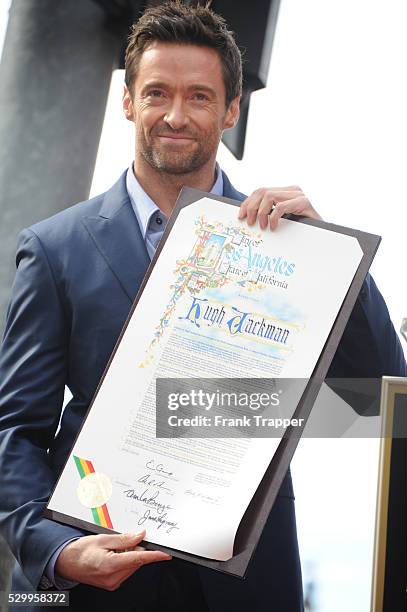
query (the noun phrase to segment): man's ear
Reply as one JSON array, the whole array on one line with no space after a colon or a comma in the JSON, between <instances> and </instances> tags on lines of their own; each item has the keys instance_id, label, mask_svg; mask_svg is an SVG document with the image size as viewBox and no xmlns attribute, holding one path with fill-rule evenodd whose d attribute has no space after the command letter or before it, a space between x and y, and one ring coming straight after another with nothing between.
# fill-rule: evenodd
<instances>
[{"instance_id":1,"label":"man's ear","mask_svg":"<svg viewBox=\"0 0 407 612\"><path fill-rule=\"evenodd\" d=\"M125 117L130 121L134 122L134 113L133 104L130 92L127 86L125 84L124 86L122 103L123 105L123 109Z\"/></svg>"},{"instance_id":2,"label":"man's ear","mask_svg":"<svg viewBox=\"0 0 407 612\"><path fill-rule=\"evenodd\" d=\"M225 118L224 123L223 129L227 129L232 128L236 125L240 115L239 105L240 103L240 96L238 96L231 101L227 110Z\"/></svg>"}]
</instances>

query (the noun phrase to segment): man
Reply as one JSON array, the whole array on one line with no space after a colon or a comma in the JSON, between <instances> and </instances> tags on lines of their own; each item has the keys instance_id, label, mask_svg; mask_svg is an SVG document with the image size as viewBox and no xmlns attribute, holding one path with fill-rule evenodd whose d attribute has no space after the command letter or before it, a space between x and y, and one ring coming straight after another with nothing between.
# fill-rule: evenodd
<instances>
[{"instance_id":1,"label":"man","mask_svg":"<svg viewBox=\"0 0 407 612\"><path fill-rule=\"evenodd\" d=\"M319 218L300 188L260 189L245 200L216 164L216 154L222 131L235 125L238 118L241 89L241 56L223 20L205 7L192 8L172 3L147 11L134 28L126 53L126 84L123 101L124 115L135 124L136 150L134 164L107 193L73 207L22 232L17 255L17 271L0 360L0 527L17 560L12 589L71 587L71 608L154 611L245 610L302 611L301 575L295 525L294 500L290 474L286 476L256 552L245 582L185 563L158 552L148 552L138 548L144 534L90 536L81 531L43 518L43 510L75 437L182 186L186 185L243 201L239 216L275 229L279 217L287 211ZM331 368L330 376L379 376L383 373L405 374L405 361L382 299L370 277L366 282ZM74 395L64 412L56 438L65 383Z\"/></svg>"}]
</instances>

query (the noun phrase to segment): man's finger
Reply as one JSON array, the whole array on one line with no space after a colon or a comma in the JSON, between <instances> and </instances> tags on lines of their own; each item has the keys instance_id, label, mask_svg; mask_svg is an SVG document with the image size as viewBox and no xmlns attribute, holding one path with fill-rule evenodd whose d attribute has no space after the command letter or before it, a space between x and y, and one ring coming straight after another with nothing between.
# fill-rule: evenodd
<instances>
[{"instance_id":1,"label":"man's finger","mask_svg":"<svg viewBox=\"0 0 407 612\"><path fill-rule=\"evenodd\" d=\"M250 196L247 201L246 208L246 213L247 221L248 225L252 225L256 222L258 211L263 198L263 193L256 192Z\"/></svg>"},{"instance_id":2,"label":"man's finger","mask_svg":"<svg viewBox=\"0 0 407 612\"><path fill-rule=\"evenodd\" d=\"M126 552L120 553L114 555L111 560L111 564L112 572L131 570L132 568L135 570L146 564L164 561L168 561L172 559L172 557L166 553L159 551L130 551Z\"/></svg>"},{"instance_id":3,"label":"man's finger","mask_svg":"<svg viewBox=\"0 0 407 612\"><path fill-rule=\"evenodd\" d=\"M122 583L126 580L145 564L152 562L157 562L163 560L169 560L172 558L167 555L165 559L161 559L156 556L150 556L147 561L139 558L134 563L134 560L129 561L124 567L120 567L124 564L122 563L117 564L116 557L120 556L121 560L129 553L114 553L115 559L114 566L112 563L112 569L109 573L108 582L103 588L108 588L108 590L115 590L120 587ZM158 551L148 551L151 552L160 552Z\"/></svg>"},{"instance_id":4,"label":"man's finger","mask_svg":"<svg viewBox=\"0 0 407 612\"><path fill-rule=\"evenodd\" d=\"M239 208L238 219L243 219L246 217L247 209L247 198L246 200L242 202Z\"/></svg>"},{"instance_id":5,"label":"man's finger","mask_svg":"<svg viewBox=\"0 0 407 612\"><path fill-rule=\"evenodd\" d=\"M276 204L276 200L274 198L271 194L267 194L262 200L258 210L258 218L261 229L265 229L267 227L269 220L269 216L273 209Z\"/></svg>"},{"instance_id":6,"label":"man's finger","mask_svg":"<svg viewBox=\"0 0 407 612\"><path fill-rule=\"evenodd\" d=\"M293 199L277 203L269 217L270 223L270 227L273 231L277 227L279 219L285 214L295 214L317 219L322 219L311 205L308 199L303 195Z\"/></svg>"},{"instance_id":7,"label":"man's finger","mask_svg":"<svg viewBox=\"0 0 407 612\"><path fill-rule=\"evenodd\" d=\"M108 535L109 534L102 534L98 536L99 542L101 546L107 549L112 550L125 550L133 548L139 544L143 540L145 536L145 530L138 533L124 533Z\"/></svg>"},{"instance_id":8,"label":"man's finger","mask_svg":"<svg viewBox=\"0 0 407 612\"><path fill-rule=\"evenodd\" d=\"M295 191L303 193L302 192L302 188L297 185L292 185L290 186L282 186L278 187L278 186L271 188L270 189L274 191L282 191L280 192L287 191ZM268 189L266 188L265 188L263 189Z\"/></svg>"},{"instance_id":9,"label":"man's finger","mask_svg":"<svg viewBox=\"0 0 407 612\"><path fill-rule=\"evenodd\" d=\"M303 191L285 190L271 189L264 192L263 197L265 196L272 199L276 202L281 202L293 199L304 196Z\"/></svg>"},{"instance_id":10,"label":"man's finger","mask_svg":"<svg viewBox=\"0 0 407 612\"><path fill-rule=\"evenodd\" d=\"M238 219L244 219L247 215L248 206L257 201L261 201L262 193L263 193L263 189L262 188L256 190L240 204L238 216Z\"/></svg>"},{"instance_id":11,"label":"man's finger","mask_svg":"<svg viewBox=\"0 0 407 612\"><path fill-rule=\"evenodd\" d=\"M302 210L308 206L309 206L309 202L302 192L294 191L289 192L287 191L276 191L272 190L267 192L263 198L258 210L258 218L261 229L265 229L272 220L271 215L276 208L277 210L273 217L273 225L271 225L273 230L277 226L278 220L282 215L295 210Z\"/></svg>"},{"instance_id":12,"label":"man's finger","mask_svg":"<svg viewBox=\"0 0 407 612\"><path fill-rule=\"evenodd\" d=\"M139 545L137 546L131 546L125 549L114 549L112 552L114 553L121 554L125 552L134 551L142 551L146 550L145 547Z\"/></svg>"},{"instance_id":13,"label":"man's finger","mask_svg":"<svg viewBox=\"0 0 407 612\"><path fill-rule=\"evenodd\" d=\"M269 214L272 208L266 213L261 208L263 203L274 202L278 202L296 198L304 194L299 187L295 186L279 188L261 188L256 190L247 198L241 203L239 210L238 218L242 220L247 217L248 223L250 225L254 224L258 214ZM263 230L267 225L268 219L263 219Z\"/></svg>"}]
</instances>

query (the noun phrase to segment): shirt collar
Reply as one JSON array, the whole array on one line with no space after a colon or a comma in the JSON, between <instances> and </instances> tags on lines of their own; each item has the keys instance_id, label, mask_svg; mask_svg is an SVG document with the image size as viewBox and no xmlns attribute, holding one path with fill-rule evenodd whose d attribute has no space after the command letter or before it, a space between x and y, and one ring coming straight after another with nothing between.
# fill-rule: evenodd
<instances>
[{"instance_id":1,"label":"shirt collar","mask_svg":"<svg viewBox=\"0 0 407 612\"><path fill-rule=\"evenodd\" d=\"M145 239L151 217L160 210L153 200L147 194L135 176L133 170L133 164L130 164L126 177L126 186L128 194L139 224L143 239ZM216 163L216 179L210 192L212 195L223 196L223 177L222 172L218 163ZM167 218L161 213L163 220Z\"/></svg>"}]
</instances>

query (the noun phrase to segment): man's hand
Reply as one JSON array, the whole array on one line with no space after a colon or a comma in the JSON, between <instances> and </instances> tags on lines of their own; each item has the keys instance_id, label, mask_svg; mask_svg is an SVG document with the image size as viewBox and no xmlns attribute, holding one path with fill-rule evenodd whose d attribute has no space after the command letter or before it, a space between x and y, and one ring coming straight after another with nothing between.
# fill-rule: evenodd
<instances>
[{"instance_id":1,"label":"man's hand","mask_svg":"<svg viewBox=\"0 0 407 612\"><path fill-rule=\"evenodd\" d=\"M239 219L243 219L247 218L248 225L254 225L258 216L260 228L264 229L269 225L272 230L276 229L279 220L282 215L290 213L320 220L322 219L298 185L289 187L273 188L261 188L254 191L241 205L239 211Z\"/></svg>"},{"instance_id":2,"label":"man's hand","mask_svg":"<svg viewBox=\"0 0 407 612\"><path fill-rule=\"evenodd\" d=\"M66 545L58 556L55 568L56 573L63 578L112 591L116 590L128 577L145 564L172 559L170 555L157 551L147 551L142 547L137 545L144 539L145 531L138 534L91 535L82 537Z\"/></svg>"}]
</instances>

